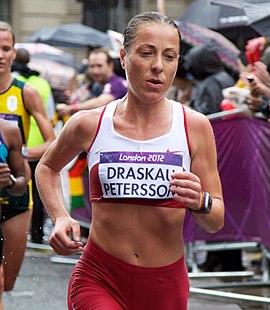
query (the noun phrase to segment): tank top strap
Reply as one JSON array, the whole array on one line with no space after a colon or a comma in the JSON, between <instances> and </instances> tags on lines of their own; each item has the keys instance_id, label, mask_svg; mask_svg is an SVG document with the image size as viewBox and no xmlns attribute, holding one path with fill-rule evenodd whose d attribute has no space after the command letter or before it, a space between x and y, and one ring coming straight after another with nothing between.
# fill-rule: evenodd
<instances>
[{"instance_id":1,"label":"tank top strap","mask_svg":"<svg viewBox=\"0 0 270 310\"><path fill-rule=\"evenodd\" d=\"M110 131L114 132L113 125L113 117L115 113L116 107L117 109L117 105L119 101L120 100L115 100L106 105L106 107L102 118L101 127L102 130L107 130L104 132L107 132L109 134Z\"/></svg>"},{"instance_id":2,"label":"tank top strap","mask_svg":"<svg viewBox=\"0 0 270 310\"><path fill-rule=\"evenodd\" d=\"M172 105L173 111L172 125L171 128L171 132L174 131L179 133L179 129L181 125L182 127L184 123L184 116L183 107L181 103L171 100L170 101Z\"/></svg>"}]
</instances>

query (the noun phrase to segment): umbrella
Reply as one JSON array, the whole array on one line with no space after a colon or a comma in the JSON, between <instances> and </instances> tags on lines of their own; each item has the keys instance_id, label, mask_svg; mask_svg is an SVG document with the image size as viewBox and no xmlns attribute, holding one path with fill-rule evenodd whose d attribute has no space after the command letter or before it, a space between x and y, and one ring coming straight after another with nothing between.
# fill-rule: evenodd
<instances>
[{"instance_id":1,"label":"umbrella","mask_svg":"<svg viewBox=\"0 0 270 310\"><path fill-rule=\"evenodd\" d=\"M123 37L122 33L114 31L114 30L109 29L108 31L107 29L107 34L108 34L111 40L113 48L113 51L116 58L119 58L120 50L123 44Z\"/></svg>"},{"instance_id":2,"label":"umbrella","mask_svg":"<svg viewBox=\"0 0 270 310\"><path fill-rule=\"evenodd\" d=\"M180 21L184 21L189 22L203 26L212 29L217 30L226 28L230 28L242 26L247 26L248 18L245 13L243 8L238 6L227 6L217 5L213 4L211 0L195 0L187 8L184 12L180 17Z\"/></svg>"},{"instance_id":3,"label":"umbrella","mask_svg":"<svg viewBox=\"0 0 270 310\"><path fill-rule=\"evenodd\" d=\"M112 48L111 40L107 33L103 32L91 27L85 25L79 24L73 23L75 24L65 24L61 25L51 28L43 28L37 31L26 37L27 41L34 42L40 42L55 46L70 47L87 47L85 46L99 47L103 46L105 47Z\"/></svg>"},{"instance_id":4,"label":"umbrella","mask_svg":"<svg viewBox=\"0 0 270 310\"><path fill-rule=\"evenodd\" d=\"M212 0L212 4L213 3L221 8L231 8L236 6L242 10L243 10L248 19L247 25L253 27L260 35L265 36L270 41L270 9L269 0L237 0L237 2L230 0L221 0L223 1Z\"/></svg>"},{"instance_id":5,"label":"umbrella","mask_svg":"<svg viewBox=\"0 0 270 310\"><path fill-rule=\"evenodd\" d=\"M49 60L55 62L71 67L76 68L74 69L79 70L81 66L81 64L71 53L67 53L65 52L64 54L58 55L47 53L45 53L31 54L31 59L40 59Z\"/></svg>"},{"instance_id":6,"label":"umbrella","mask_svg":"<svg viewBox=\"0 0 270 310\"><path fill-rule=\"evenodd\" d=\"M194 46L206 44L212 41L216 48L218 54L220 58L224 65L231 69L235 71L239 71L238 57L241 51L230 41L225 37L219 33L202 26L197 25L187 22L183 22L175 21L179 28L183 42L191 47Z\"/></svg>"},{"instance_id":7,"label":"umbrella","mask_svg":"<svg viewBox=\"0 0 270 310\"><path fill-rule=\"evenodd\" d=\"M216 5L213 0L195 0L187 8L184 12L180 17L179 20L189 22L212 29L221 33L226 37L237 45L241 49L243 49L246 43L246 41L257 36L258 34L253 28L248 25L248 18L242 6L236 5L242 0L229 0L232 2L237 3L233 6L226 6Z\"/></svg>"},{"instance_id":8,"label":"umbrella","mask_svg":"<svg viewBox=\"0 0 270 310\"><path fill-rule=\"evenodd\" d=\"M64 54L64 51L60 49L54 47L47 44L41 43L15 43L15 48L23 48L27 50L30 54L40 54L44 53L56 55L60 55Z\"/></svg>"},{"instance_id":9,"label":"umbrella","mask_svg":"<svg viewBox=\"0 0 270 310\"><path fill-rule=\"evenodd\" d=\"M52 87L52 88L61 89L69 89L72 83L76 76L76 70L70 66L66 66L62 64L55 62L51 60L43 59L32 59L29 63L29 67L33 70L40 72L40 76L44 78L49 82Z\"/></svg>"},{"instance_id":10,"label":"umbrella","mask_svg":"<svg viewBox=\"0 0 270 310\"><path fill-rule=\"evenodd\" d=\"M45 59L60 63L65 65L70 66L78 70L80 67L80 62L70 53L68 53L62 50L63 49L56 48L47 44L41 43L16 43L15 46L16 49L20 48L24 48L25 49L30 53L31 59L36 58Z\"/></svg>"}]
</instances>

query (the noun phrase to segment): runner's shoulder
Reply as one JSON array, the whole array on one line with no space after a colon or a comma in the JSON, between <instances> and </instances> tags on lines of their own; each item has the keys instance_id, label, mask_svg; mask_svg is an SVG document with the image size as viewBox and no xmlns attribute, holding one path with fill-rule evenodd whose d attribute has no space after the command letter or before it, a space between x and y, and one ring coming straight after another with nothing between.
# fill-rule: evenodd
<instances>
[{"instance_id":1,"label":"runner's shoulder","mask_svg":"<svg viewBox=\"0 0 270 310\"><path fill-rule=\"evenodd\" d=\"M72 115L65 125L66 126L71 127L75 127L76 129L77 130L82 131L80 130L85 130L88 132L94 131L97 129L103 108L98 108L96 109L88 110L84 110L77 112L76 113Z\"/></svg>"}]
</instances>

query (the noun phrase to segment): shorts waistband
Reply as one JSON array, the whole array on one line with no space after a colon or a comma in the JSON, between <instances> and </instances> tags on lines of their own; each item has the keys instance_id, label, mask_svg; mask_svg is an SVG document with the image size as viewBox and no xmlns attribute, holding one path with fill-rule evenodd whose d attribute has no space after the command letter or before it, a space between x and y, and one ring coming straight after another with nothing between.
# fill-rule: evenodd
<instances>
[{"instance_id":1,"label":"shorts waistband","mask_svg":"<svg viewBox=\"0 0 270 310\"><path fill-rule=\"evenodd\" d=\"M101 248L97 245L89 238L87 244L84 249L82 256L83 258L88 259L89 256L93 256L104 263L110 265L115 264L128 271L132 271L136 270L136 273L140 273L140 272L144 274L149 273L157 273L162 274L163 272L167 275L170 274L174 275L176 270L186 264L185 263L184 256L174 262L167 265L155 267L147 267L134 265L126 262L112 255Z\"/></svg>"}]
</instances>

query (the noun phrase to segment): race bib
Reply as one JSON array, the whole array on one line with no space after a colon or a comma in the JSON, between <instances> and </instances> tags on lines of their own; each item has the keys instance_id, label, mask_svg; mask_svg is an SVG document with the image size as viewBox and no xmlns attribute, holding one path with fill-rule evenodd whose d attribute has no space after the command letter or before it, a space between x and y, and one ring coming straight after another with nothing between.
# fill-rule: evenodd
<instances>
[{"instance_id":1,"label":"race bib","mask_svg":"<svg viewBox=\"0 0 270 310\"><path fill-rule=\"evenodd\" d=\"M11 122L13 124L17 126L18 126L18 119L19 119L18 115L14 114L8 114L0 113L0 118L3 119L4 119Z\"/></svg>"},{"instance_id":2,"label":"race bib","mask_svg":"<svg viewBox=\"0 0 270 310\"><path fill-rule=\"evenodd\" d=\"M183 171L183 155L179 154L159 152L100 152L99 174L104 198L138 198L161 199L167 199L172 197L172 194L169 189L171 176L171 173L178 171Z\"/></svg>"}]
</instances>

